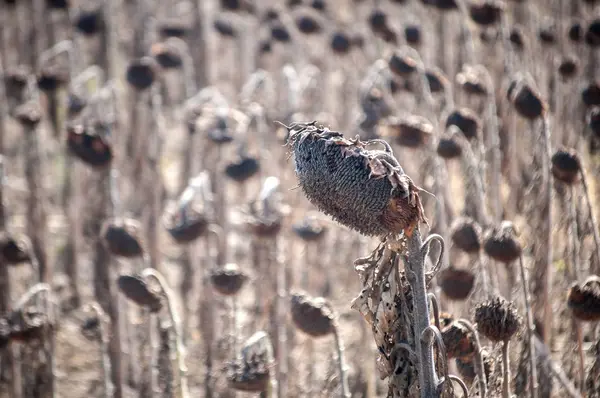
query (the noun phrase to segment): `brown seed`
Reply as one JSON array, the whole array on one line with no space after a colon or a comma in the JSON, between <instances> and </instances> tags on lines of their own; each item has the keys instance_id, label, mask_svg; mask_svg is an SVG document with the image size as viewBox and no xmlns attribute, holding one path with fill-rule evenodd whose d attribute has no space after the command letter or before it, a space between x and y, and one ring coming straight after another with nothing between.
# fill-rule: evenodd
<instances>
[{"instance_id":1,"label":"brown seed","mask_svg":"<svg viewBox=\"0 0 600 398\"><path fill-rule=\"evenodd\" d=\"M143 255L143 248L139 237L141 228L140 224L135 220L127 218L115 218L104 221L101 234L103 240L106 246L113 255L128 258L135 258Z\"/></svg>"},{"instance_id":2,"label":"brown seed","mask_svg":"<svg viewBox=\"0 0 600 398\"><path fill-rule=\"evenodd\" d=\"M163 306L161 292L156 288L147 283L142 277L135 275L129 275L125 274L118 277L117 284L120 291L130 300L142 307L148 308L150 311L155 313L160 311Z\"/></svg>"},{"instance_id":3,"label":"brown seed","mask_svg":"<svg viewBox=\"0 0 600 398\"><path fill-rule=\"evenodd\" d=\"M236 264L232 263L228 263L222 267L213 268L210 272L210 278L214 289L221 294L229 296L237 295L248 279L248 275Z\"/></svg>"},{"instance_id":4,"label":"brown seed","mask_svg":"<svg viewBox=\"0 0 600 398\"><path fill-rule=\"evenodd\" d=\"M484 250L488 256L495 260L506 264L511 263L521 256L522 249L520 244L514 236L515 232L511 222L503 221L500 226L489 229L485 234L483 240L483 246Z\"/></svg>"},{"instance_id":5,"label":"brown seed","mask_svg":"<svg viewBox=\"0 0 600 398\"><path fill-rule=\"evenodd\" d=\"M475 253L479 251L481 247L481 228L477 222L468 217L460 217L455 219L451 226L451 237L453 244L457 246L459 249L469 253Z\"/></svg>"},{"instance_id":6,"label":"brown seed","mask_svg":"<svg viewBox=\"0 0 600 398\"><path fill-rule=\"evenodd\" d=\"M597 276L589 276L583 284L576 282L570 288L567 297L567 304L574 316L581 321L596 322L600 320L600 278Z\"/></svg>"},{"instance_id":7,"label":"brown seed","mask_svg":"<svg viewBox=\"0 0 600 398\"><path fill-rule=\"evenodd\" d=\"M445 295L451 300L460 301L467 299L473 288L475 279L475 276L470 270L460 269L451 266L441 271L439 276L440 286Z\"/></svg>"},{"instance_id":8,"label":"brown seed","mask_svg":"<svg viewBox=\"0 0 600 398\"><path fill-rule=\"evenodd\" d=\"M291 311L292 319L296 327L305 333L313 337L321 337L333 333L335 328L335 315L329 303L322 297L313 298L306 294L298 292L291 295Z\"/></svg>"},{"instance_id":9,"label":"brown seed","mask_svg":"<svg viewBox=\"0 0 600 398\"><path fill-rule=\"evenodd\" d=\"M573 184L578 180L581 167L581 163L578 155L573 149L561 148L554 153L551 159L552 165L552 173L554 178L567 184Z\"/></svg>"},{"instance_id":10,"label":"brown seed","mask_svg":"<svg viewBox=\"0 0 600 398\"><path fill-rule=\"evenodd\" d=\"M510 340L520 328L522 322L515 306L501 297L497 297L493 299L482 303L476 306L474 319L477 324L478 331L491 340L495 342L502 342Z\"/></svg>"}]
</instances>

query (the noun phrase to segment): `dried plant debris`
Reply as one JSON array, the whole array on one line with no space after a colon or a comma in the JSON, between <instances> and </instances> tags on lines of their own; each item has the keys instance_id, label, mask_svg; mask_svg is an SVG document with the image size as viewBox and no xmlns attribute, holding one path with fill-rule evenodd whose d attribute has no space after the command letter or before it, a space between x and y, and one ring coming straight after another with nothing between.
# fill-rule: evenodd
<instances>
[{"instance_id":1,"label":"dried plant debris","mask_svg":"<svg viewBox=\"0 0 600 398\"><path fill-rule=\"evenodd\" d=\"M130 300L142 307L148 308L152 312L159 312L163 305L162 295L159 289L153 285L149 284L145 279L137 275L129 275L125 274L118 277L117 284L121 292Z\"/></svg>"},{"instance_id":2,"label":"dried plant debris","mask_svg":"<svg viewBox=\"0 0 600 398\"><path fill-rule=\"evenodd\" d=\"M377 368L381 379L388 378L389 385L388 396L413 396L418 386L418 363L413 348L415 343L413 323L415 319L412 290L403 270L397 273L394 269L399 253L394 251L390 256L383 242L369 257L355 260L355 267L363 284L363 288L359 295L352 302L352 308L360 312L371 328L379 353L377 360Z\"/></svg>"},{"instance_id":3,"label":"dried plant debris","mask_svg":"<svg viewBox=\"0 0 600 398\"><path fill-rule=\"evenodd\" d=\"M420 222L425 222L425 217L419 194L419 189L404 172L388 145L382 141L376 140L364 142L359 139L349 140L339 133L313 123L296 123L289 126L290 136L288 143L294 154L298 180L308 199L322 211L344 225L368 236L382 236L392 233L410 232ZM385 150L367 150L369 144L382 144Z\"/></svg>"},{"instance_id":4,"label":"dried plant debris","mask_svg":"<svg viewBox=\"0 0 600 398\"><path fill-rule=\"evenodd\" d=\"M303 292L298 292L291 295L291 310L292 320L296 327L305 333L313 337L321 337L333 333L335 326L335 315L331 306L326 299L319 297L314 298Z\"/></svg>"},{"instance_id":5,"label":"dried plant debris","mask_svg":"<svg viewBox=\"0 0 600 398\"><path fill-rule=\"evenodd\" d=\"M273 350L271 342L267 334L262 331L257 332L246 341L241 351L235 359L227 364L226 375L229 385L236 390L250 392L261 392L267 390L269 386L272 369L274 365Z\"/></svg>"},{"instance_id":6,"label":"dried plant debris","mask_svg":"<svg viewBox=\"0 0 600 398\"><path fill-rule=\"evenodd\" d=\"M576 318L583 321L595 322L600 320L600 278L597 276L590 276L582 283L576 282L569 288L567 299L567 304Z\"/></svg>"},{"instance_id":7,"label":"dried plant debris","mask_svg":"<svg viewBox=\"0 0 600 398\"><path fill-rule=\"evenodd\" d=\"M475 364L475 360L473 355L465 357L456 357L456 363L458 372L467 385L472 385L475 380L476 374ZM491 377L495 369L496 364L494 358L486 349L482 349L481 354L483 358L484 366L484 372L486 377L486 381L489 383Z\"/></svg>"},{"instance_id":8,"label":"dried plant debris","mask_svg":"<svg viewBox=\"0 0 600 398\"><path fill-rule=\"evenodd\" d=\"M249 278L246 272L244 272L236 263L229 263L221 267L216 267L210 271L210 279L214 289L221 294L229 296L236 295L241 289Z\"/></svg>"},{"instance_id":9,"label":"dried plant debris","mask_svg":"<svg viewBox=\"0 0 600 398\"><path fill-rule=\"evenodd\" d=\"M475 339L471 332L464 326L460 323L455 321L444 327L443 327L441 332L448 359L457 358L461 358L467 361L474 361L473 357L476 351Z\"/></svg>"},{"instance_id":10,"label":"dried plant debris","mask_svg":"<svg viewBox=\"0 0 600 398\"><path fill-rule=\"evenodd\" d=\"M479 304L475 309L474 319L477 324L478 331L491 340L495 342L502 342L510 340L521 327L522 321L514 304L500 297L496 297L488 301Z\"/></svg>"}]
</instances>

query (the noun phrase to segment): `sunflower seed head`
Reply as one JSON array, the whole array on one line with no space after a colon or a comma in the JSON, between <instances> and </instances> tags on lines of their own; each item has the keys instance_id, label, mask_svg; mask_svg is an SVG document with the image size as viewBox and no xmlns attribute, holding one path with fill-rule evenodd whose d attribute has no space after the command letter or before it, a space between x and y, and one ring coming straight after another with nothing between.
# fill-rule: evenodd
<instances>
[{"instance_id":1,"label":"sunflower seed head","mask_svg":"<svg viewBox=\"0 0 600 398\"><path fill-rule=\"evenodd\" d=\"M309 200L323 212L333 217L336 221L365 235L372 236L380 236L409 230L425 219L417 188L409 177L405 174L390 150L367 150L366 146L371 142L363 142L358 139L352 140L345 139L341 133L330 130L313 122L292 124L288 129L290 133L287 145L293 150L299 183Z\"/></svg>"}]
</instances>

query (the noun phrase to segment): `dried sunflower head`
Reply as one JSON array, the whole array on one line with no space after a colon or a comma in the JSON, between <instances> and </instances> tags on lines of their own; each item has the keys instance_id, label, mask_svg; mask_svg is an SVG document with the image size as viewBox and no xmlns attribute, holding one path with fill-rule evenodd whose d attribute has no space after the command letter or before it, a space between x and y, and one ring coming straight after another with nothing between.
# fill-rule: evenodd
<instances>
[{"instance_id":1,"label":"dried sunflower head","mask_svg":"<svg viewBox=\"0 0 600 398\"><path fill-rule=\"evenodd\" d=\"M581 162L578 155L574 150L566 148L561 148L554 153L551 159L552 165L551 170L554 178L567 184L574 184L578 179L581 168Z\"/></svg>"},{"instance_id":2,"label":"dried sunflower head","mask_svg":"<svg viewBox=\"0 0 600 398\"><path fill-rule=\"evenodd\" d=\"M600 278L597 276L591 276L583 283L575 283L570 287L567 298L567 304L577 319L584 321L590 321L594 322L600 320Z\"/></svg>"},{"instance_id":3,"label":"dried sunflower head","mask_svg":"<svg viewBox=\"0 0 600 398\"><path fill-rule=\"evenodd\" d=\"M295 123L288 127L290 133L288 145L294 153L297 178L302 189L310 201L323 212L331 216L340 223L365 235L372 236L382 236L392 233L411 232L418 223L425 220L423 208L418 194L419 189L405 173L393 155L389 145L381 140L376 140L364 142L359 139L349 140L339 133L313 123ZM374 143L384 144L385 150L368 150L367 146Z\"/></svg>"},{"instance_id":4,"label":"dried sunflower head","mask_svg":"<svg viewBox=\"0 0 600 398\"><path fill-rule=\"evenodd\" d=\"M515 232L513 224L508 221L503 221L499 227L489 229L486 233L483 239L483 248L487 255L497 261L508 264L518 259L522 251L521 245L515 236Z\"/></svg>"},{"instance_id":5,"label":"dried sunflower head","mask_svg":"<svg viewBox=\"0 0 600 398\"><path fill-rule=\"evenodd\" d=\"M236 390L250 392L260 392L267 389L270 378L271 370L274 365L273 350L271 342L267 334L262 331L257 332L246 341L237 358L226 365L226 375L229 385Z\"/></svg>"},{"instance_id":6,"label":"dried sunflower head","mask_svg":"<svg viewBox=\"0 0 600 398\"><path fill-rule=\"evenodd\" d=\"M475 280L475 276L473 272L465 269L459 269L451 266L440 272L439 277L441 289L448 298L452 300L461 301L466 299L472 291Z\"/></svg>"},{"instance_id":7,"label":"dried sunflower head","mask_svg":"<svg viewBox=\"0 0 600 398\"><path fill-rule=\"evenodd\" d=\"M248 275L235 263L229 263L224 266L211 270L210 275L211 282L214 288L221 294L231 296L237 294L248 279Z\"/></svg>"},{"instance_id":8,"label":"dried sunflower head","mask_svg":"<svg viewBox=\"0 0 600 398\"><path fill-rule=\"evenodd\" d=\"M140 232L141 226L137 221L127 218L114 218L106 221L103 225L101 235L106 246L113 255L129 258L140 257L143 253L143 249L140 237Z\"/></svg>"},{"instance_id":9,"label":"dried sunflower head","mask_svg":"<svg viewBox=\"0 0 600 398\"><path fill-rule=\"evenodd\" d=\"M446 348L448 359L464 357L469 358L475 353L476 346L475 345L475 340L469 330L464 326L458 322L454 321L447 326L443 328L441 332L443 341Z\"/></svg>"},{"instance_id":10,"label":"dried sunflower head","mask_svg":"<svg viewBox=\"0 0 600 398\"><path fill-rule=\"evenodd\" d=\"M125 274L118 277L117 283L118 287L123 294L130 300L142 307L148 308L152 312L159 312L163 305L161 292L154 286L150 284L143 278L137 275L129 275Z\"/></svg>"},{"instance_id":11,"label":"dried sunflower head","mask_svg":"<svg viewBox=\"0 0 600 398\"><path fill-rule=\"evenodd\" d=\"M513 303L499 297L493 299L482 303L476 307L474 319L477 324L477 329L485 336L491 340L497 342L507 341L511 339L514 334L520 329L522 321Z\"/></svg>"},{"instance_id":12,"label":"dried sunflower head","mask_svg":"<svg viewBox=\"0 0 600 398\"><path fill-rule=\"evenodd\" d=\"M315 337L321 337L333 333L335 326L334 320L335 316L333 311L330 305L324 298L320 297L313 298L304 293L297 292L291 295L291 313L294 324L305 333Z\"/></svg>"}]
</instances>

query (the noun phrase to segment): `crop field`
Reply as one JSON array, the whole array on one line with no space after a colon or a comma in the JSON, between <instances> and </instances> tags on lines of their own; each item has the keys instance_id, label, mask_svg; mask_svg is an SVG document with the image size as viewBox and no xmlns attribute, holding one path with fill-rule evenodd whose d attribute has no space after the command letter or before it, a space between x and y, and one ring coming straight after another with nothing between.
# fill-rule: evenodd
<instances>
[{"instance_id":1,"label":"crop field","mask_svg":"<svg viewBox=\"0 0 600 398\"><path fill-rule=\"evenodd\" d=\"M551 398L600 398L600 49L600 0L0 0L0 398L401 398L498 397Z\"/></svg>"}]
</instances>

